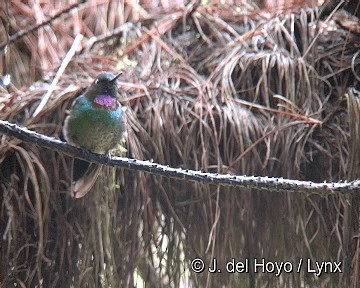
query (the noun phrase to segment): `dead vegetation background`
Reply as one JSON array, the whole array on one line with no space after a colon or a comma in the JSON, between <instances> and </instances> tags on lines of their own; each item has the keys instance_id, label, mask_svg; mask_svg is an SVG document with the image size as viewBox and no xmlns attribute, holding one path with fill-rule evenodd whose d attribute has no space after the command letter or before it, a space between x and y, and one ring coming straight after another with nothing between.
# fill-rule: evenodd
<instances>
[{"instance_id":1,"label":"dead vegetation background","mask_svg":"<svg viewBox=\"0 0 360 288\"><path fill-rule=\"evenodd\" d=\"M318 8L298 8L277 13L269 10L260 11L255 5L247 3L228 4L212 3L203 4L178 2L173 7L146 1L137 6L130 1L88 1L43 27L15 40L2 51L2 72L12 75L12 86L1 89L0 108L1 118L18 123L36 131L62 139L63 120L73 100L101 70L124 71L119 86L122 104L127 107L128 135L127 144L128 156L180 167L223 173L276 176L317 181L335 181L360 179L360 160L359 35L338 19L334 20L338 12L319 18ZM360 283L360 229L359 194L323 196L224 188L149 176L143 173L106 169L89 196L77 201L68 196L71 158L3 135L0 146L0 179L1 287L139 287L142 282L148 287L317 287L357 287ZM300 258L321 261L342 261L343 273L326 273L317 278L304 270L275 277L272 273L194 274L188 266L194 257L200 257L209 265L215 256L221 267L228 260L261 259L297 262ZM70 5L66 3L5 1L1 10L1 45L6 43L6 31L11 35L42 21ZM50 84L79 32L86 36L55 85ZM53 91L41 112L34 118L34 112L50 86Z\"/></svg>"}]
</instances>

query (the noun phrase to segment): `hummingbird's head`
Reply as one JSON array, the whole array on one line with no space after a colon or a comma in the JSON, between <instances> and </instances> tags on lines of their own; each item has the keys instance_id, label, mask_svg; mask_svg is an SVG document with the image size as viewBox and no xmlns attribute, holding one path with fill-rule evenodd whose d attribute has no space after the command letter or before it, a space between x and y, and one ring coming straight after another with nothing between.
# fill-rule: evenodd
<instances>
[{"instance_id":1,"label":"hummingbird's head","mask_svg":"<svg viewBox=\"0 0 360 288\"><path fill-rule=\"evenodd\" d=\"M121 71L119 74L115 75L109 72L100 72L92 84L91 84L86 92L87 96L92 100L94 99L99 95L107 95L111 97L116 98L117 92L117 81L118 77L123 73Z\"/></svg>"}]
</instances>

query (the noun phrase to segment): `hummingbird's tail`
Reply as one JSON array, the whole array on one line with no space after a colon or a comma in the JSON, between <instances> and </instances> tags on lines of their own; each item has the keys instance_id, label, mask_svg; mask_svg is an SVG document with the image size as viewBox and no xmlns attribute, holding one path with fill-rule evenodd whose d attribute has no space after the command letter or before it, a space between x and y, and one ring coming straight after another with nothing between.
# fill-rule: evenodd
<instances>
[{"instance_id":1,"label":"hummingbird's tail","mask_svg":"<svg viewBox=\"0 0 360 288\"><path fill-rule=\"evenodd\" d=\"M80 198L86 195L91 189L95 183L100 173L103 166L104 165L100 165L91 163L84 175L79 179L75 181L72 187L71 191L71 195L75 198Z\"/></svg>"}]
</instances>

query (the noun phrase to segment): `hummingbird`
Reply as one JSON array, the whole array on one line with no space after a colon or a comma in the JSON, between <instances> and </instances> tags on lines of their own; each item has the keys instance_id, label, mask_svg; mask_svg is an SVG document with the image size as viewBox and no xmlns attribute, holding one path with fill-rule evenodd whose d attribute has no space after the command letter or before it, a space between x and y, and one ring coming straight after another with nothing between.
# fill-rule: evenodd
<instances>
[{"instance_id":1,"label":"hummingbird","mask_svg":"<svg viewBox=\"0 0 360 288\"><path fill-rule=\"evenodd\" d=\"M69 144L89 150L95 153L102 154L109 153L109 151L117 146L125 135L126 128L124 116L121 104L117 101L117 79L122 73L115 75L109 72L100 72L91 85L74 102L69 114L66 118L64 123L63 132L65 139ZM94 184L101 170L102 165L90 164L84 175L73 184L72 195L76 198L80 198L86 195L90 190Z\"/></svg>"}]
</instances>

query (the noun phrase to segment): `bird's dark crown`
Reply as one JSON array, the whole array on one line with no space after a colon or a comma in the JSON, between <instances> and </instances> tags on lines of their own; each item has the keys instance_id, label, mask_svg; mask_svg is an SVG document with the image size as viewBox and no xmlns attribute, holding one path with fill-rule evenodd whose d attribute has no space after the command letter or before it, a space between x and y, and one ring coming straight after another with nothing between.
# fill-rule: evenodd
<instances>
[{"instance_id":1,"label":"bird's dark crown","mask_svg":"<svg viewBox=\"0 0 360 288\"><path fill-rule=\"evenodd\" d=\"M100 72L96 78L94 82L94 84L116 84L116 81L113 81L115 77L115 75L109 72Z\"/></svg>"},{"instance_id":2,"label":"bird's dark crown","mask_svg":"<svg viewBox=\"0 0 360 288\"><path fill-rule=\"evenodd\" d=\"M117 90L117 79L120 74L116 75L112 73L108 72L100 72L94 81L88 88L85 94L90 100L94 100L98 95L105 94L110 96L116 98Z\"/></svg>"}]
</instances>

